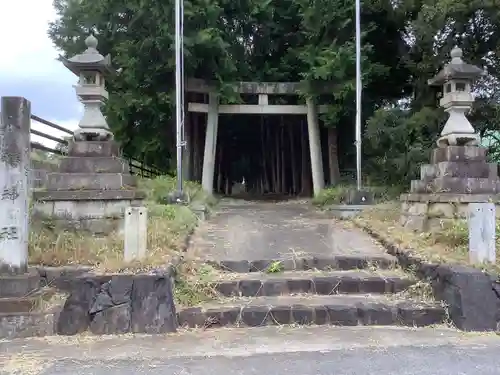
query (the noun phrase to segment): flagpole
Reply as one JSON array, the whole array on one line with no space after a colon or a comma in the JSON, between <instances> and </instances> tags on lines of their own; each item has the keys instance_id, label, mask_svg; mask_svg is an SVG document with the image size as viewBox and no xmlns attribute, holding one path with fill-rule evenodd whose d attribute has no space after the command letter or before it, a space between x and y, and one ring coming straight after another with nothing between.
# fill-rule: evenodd
<instances>
[{"instance_id":1,"label":"flagpole","mask_svg":"<svg viewBox=\"0 0 500 375\"><path fill-rule=\"evenodd\" d=\"M176 113L176 128L177 174L177 190L180 195L183 193L182 148L184 144L183 135L183 90L182 43L182 36L183 32L182 27L182 0L175 0L175 73Z\"/></svg>"},{"instance_id":2,"label":"flagpole","mask_svg":"<svg viewBox=\"0 0 500 375\"><path fill-rule=\"evenodd\" d=\"M361 9L360 0L355 0L355 14L356 36L356 111L355 134L356 156L356 167L357 189L361 190L362 185L361 176L361 120L361 110L362 90L361 67L361 36L360 15Z\"/></svg>"}]
</instances>

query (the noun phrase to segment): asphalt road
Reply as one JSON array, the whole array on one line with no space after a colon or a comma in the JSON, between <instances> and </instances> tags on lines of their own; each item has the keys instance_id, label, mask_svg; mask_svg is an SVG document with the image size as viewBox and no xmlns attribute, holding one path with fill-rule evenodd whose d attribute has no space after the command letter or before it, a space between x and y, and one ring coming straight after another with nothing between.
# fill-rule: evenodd
<instances>
[{"instance_id":1,"label":"asphalt road","mask_svg":"<svg viewBox=\"0 0 500 375\"><path fill-rule=\"evenodd\" d=\"M500 375L500 337L494 334L463 333L447 328L414 329L391 327L322 327L267 327L251 329L223 329L207 331L192 331L163 336L94 336L54 337L0 341L0 375L133 375L254 375L410 375Z\"/></svg>"},{"instance_id":2,"label":"asphalt road","mask_svg":"<svg viewBox=\"0 0 500 375\"><path fill-rule=\"evenodd\" d=\"M170 360L144 361L130 360L91 362L69 362L63 361L54 365L42 374L59 375L89 374L96 375L130 375L134 374L163 375L218 375L223 374L258 375L369 375L460 375L464 374L491 375L500 375L500 357L498 353L498 347L477 349L463 348L458 349L452 346L440 346L433 348L411 347L393 348L389 350L366 349L344 350L325 352L307 352L272 354L260 354L244 357L179 358Z\"/></svg>"}]
</instances>

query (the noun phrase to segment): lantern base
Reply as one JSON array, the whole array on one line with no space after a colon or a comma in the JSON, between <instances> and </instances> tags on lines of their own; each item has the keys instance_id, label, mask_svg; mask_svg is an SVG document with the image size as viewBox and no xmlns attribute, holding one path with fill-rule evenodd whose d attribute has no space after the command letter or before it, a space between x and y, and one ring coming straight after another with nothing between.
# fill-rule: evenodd
<instances>
[{"instance_id":1,"label":"lantern base","mask_svg":"<svg viewBox=\"0 0 500 375\"><path fill-rule=\"evenodd\" d=\"M55 225L59 228L87 231L99 235L108 234L114 231L121 232L125 210L130 206L142 206L145 194L137 188L137 178L130 174L130 168L127 162L121 158L121 151L116 141L70 141L68 147L68 156L61 161L58 171L47 175L45 188L34 191L33 220L38 225Z\"/></svg>"},{"instance_id":2,"label":"lantern base","mask_svg":"<svg viewBox=\"0 0 500 375\"><path fill-rule=\"evenodd\" d=\"M480 138L478 134L464 133L450 133L441 136L437 141L438 147L443 148L450 146L480 146Z\"/></svg>"},{"instance_id":3,"label":"lantern base","mask_svg":"<svg viewBox=\"0 0 500 375\"><path fill-rule=\"evenodd\" d=\"M410 192L401 196L402 206L401 223L404 227L419 231L427 231L442 230L444 226L456 225L456 219L466 218L468 210L468 204L493 201L500 208L500 182L498 164L487 162L487 149L483 147L467 146L450 146L437 148L432 151L430 163L421 166L420 179L411 181Z\"/></svg>"},{"instance_id":4,"label":"lantern base","mask_svg":"<svg viewBox=\"0 0 500 375\"><path fill-rule=\"evenodd\" d=\"M114 139L113 133L107 129L97 128L78 128L74 133L74 137L75 141L110 141Z\"/></svg>"}]
</instances>

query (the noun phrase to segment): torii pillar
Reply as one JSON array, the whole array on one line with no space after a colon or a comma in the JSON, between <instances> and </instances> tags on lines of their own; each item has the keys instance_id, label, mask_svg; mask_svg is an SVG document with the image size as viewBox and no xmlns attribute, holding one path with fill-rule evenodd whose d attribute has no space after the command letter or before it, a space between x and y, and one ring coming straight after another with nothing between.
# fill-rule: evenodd
<instances>
[{"instance_id":1,"label":"torii pillar","mask_svg":"<svg viewBox=\"0 0 500 375\"><path fill-rule=\"evenodd\" d=\"M308 133L310 153L312 175L314 196L317 196L324 188L324 176L322 156L319 127L318 118L318 113L316 104L312 98L307 98L306 102L307 106L307 115Z\"/></svg>"},{"instance_id":2,"label":"torii pillar","mask_svg":"<svg viewBox=\"0 0 500 375\"><path fill-rule=\"evenodd\" d=\"M218 125L218 112L219 98L217 94L213 92L209 93L209 98L206 133L204 153L202 177L202 189L209 195L213 194L215 162L217 139Z\"/></svg>"}]
</instances>

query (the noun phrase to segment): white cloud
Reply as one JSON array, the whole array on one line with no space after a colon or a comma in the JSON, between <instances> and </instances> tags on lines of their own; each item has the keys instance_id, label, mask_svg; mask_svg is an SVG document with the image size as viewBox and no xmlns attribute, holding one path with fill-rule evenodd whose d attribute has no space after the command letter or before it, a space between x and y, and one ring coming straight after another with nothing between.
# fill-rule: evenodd
<instances>
[{"instance_id":1,"label":"white cloud","mask_svg":"<svg viewBox=\"0 0 500 375\"><path fill-rule=\"evenodd\" d=\"M52 6L52 0L0 0L2 10L0 14L0 35L3 35L2 46L3 53L0 62L0 77L21 78L49 80L56 80L66 82L70 85L76 83L76 77L70 72L57 60L58 54L47 34L48 23L56 19L56 13Z\"/></svg>"},{"instance_id":2,"label":"white cloud","mask_svg":"<svg viewBox=\"0 0 500 375\"><path fill-rule=\"evenodd\" d=\"M64 67L62 63L56 60L59 54L47 34L49 22L55 20L57 15L52 5L52 0L0 0L0 35L2 35L2 57L0 61L0 85L8 83L7 87L17 87L19 91L12 94L37 98L38 104L33 102L31 106L47 108L43 101L49 100L54 102L61 101L60 105L65 107L63 112L59 106L50 106L51 110L46 112L45 119L70 130L76 130L82 111L82 107L74 94L68 98L68 92L77 81L77 77ZM60 138L67 134L32 120L32 129ZM32 134L32 141L41 143L48 147L53 147L57 143ZM54 97L45 98L41 89L53 86L62 87L54 92ZM10 91L4 94L9 95Z\"/></svg>"}]
</instances>

